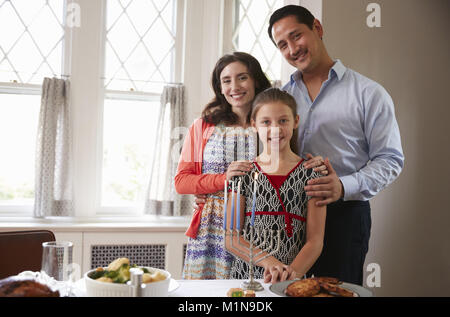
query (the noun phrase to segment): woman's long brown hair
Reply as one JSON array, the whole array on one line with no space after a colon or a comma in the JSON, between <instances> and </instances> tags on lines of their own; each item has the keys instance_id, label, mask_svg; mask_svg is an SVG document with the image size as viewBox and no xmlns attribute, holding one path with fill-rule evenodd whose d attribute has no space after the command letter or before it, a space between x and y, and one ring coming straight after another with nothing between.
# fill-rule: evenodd
<instances>
[{"instance_id":1,"label":"woman's long brown hair","mask_svg":"<svg viewBox=\"0 0 450 317\"><path fill-rule=\"evenodd\" d=\"M220 123L223 123L227 125L232 125L238 123L238 116L232 111L232 107L226 100L221 91L221 86L220 75L224 68L233 62L240 62L246 66L249 74L255 82L255 95L271 86L270 82L262 70L259 61L251 55L243 52L235 52L230 54L227 54L220 58L216 64L212 74L211 83L215 96L213 100L206 105L202 112L202 119L208 122L216 125ZM250 112L247 119L248 124L250 121Z\"/></svg>"}]
</instances>

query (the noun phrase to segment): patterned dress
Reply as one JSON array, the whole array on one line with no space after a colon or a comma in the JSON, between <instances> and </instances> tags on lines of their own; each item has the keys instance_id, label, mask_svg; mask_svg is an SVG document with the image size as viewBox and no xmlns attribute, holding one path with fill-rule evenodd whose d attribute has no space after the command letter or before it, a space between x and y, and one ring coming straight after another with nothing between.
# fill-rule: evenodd
<instances>
[{"instance_id":1,"label":"patterned dress","mask_svg":"<svg viewBox=\"0 0 450 317\"><path fill-rule=\"evenodd\" d=\"M321 176L311 169L305 169L302 161L286 175L281 176L269 175L263 173L258 165L254 162L252 170L245 175L240 177L242 180L241 195L246 196L246 202L244 224L243 228L247 233L246 240L249 241L250 237L249 233L250 229L250 225L254 183L254 173L258 171L256 203L254 226L255 233L267 229L276 230L283 229L281 232L281 248L273 256L281 262L285 264L290 264L296 257L306 241L306 226L307 204L309 199L304 190L304 186L308 180ZM231 274L231 278L236 279L248 279L249 265L240 258L236 257L232 265ZM254 265L254 278L263 278L264 268Z\"/></svg>"},{"instance_id":2,"label":"patterned dress","mask_svg":"<svg viewBox=\"0 0 450 317\"><path fill-rule=\"evenodd\" d=\"M226 251L223 238L224 234L223 229L223 190L212 194L208 194L205 205L202 211L200 226L198 231L197 238L189 238L186 253L183 274L183 279L228 279L230 276L230 272L233 256ZM223 125L217 125L213 133L205 146L203 154L202 173L207 174L221 174L225 173L230 163L237 160L254 160L256 153L255 135L251 128L245 129L241 128L227 127Z\"/></svg>"}]
</instances>

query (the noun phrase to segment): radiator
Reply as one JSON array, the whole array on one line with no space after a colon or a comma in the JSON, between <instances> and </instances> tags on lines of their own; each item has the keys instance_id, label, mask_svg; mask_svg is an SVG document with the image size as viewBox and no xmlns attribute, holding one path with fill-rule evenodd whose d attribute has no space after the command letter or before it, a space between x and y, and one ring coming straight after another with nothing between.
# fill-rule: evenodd
<instances>
[{"instance_id":1,"label":"radiator","mask_svg":"<svg viewBox=\"0 0 450 317\"><path fill-rule=\"evenodd\" d=\"M131 264L135 264L141 266L152 267L162 269L166 269L166 245L160 244L153 244L149 245L91 245L91 269L99 267L105 267L117 258L125 257L129 259Z\"/></svg>"}]
</instances>

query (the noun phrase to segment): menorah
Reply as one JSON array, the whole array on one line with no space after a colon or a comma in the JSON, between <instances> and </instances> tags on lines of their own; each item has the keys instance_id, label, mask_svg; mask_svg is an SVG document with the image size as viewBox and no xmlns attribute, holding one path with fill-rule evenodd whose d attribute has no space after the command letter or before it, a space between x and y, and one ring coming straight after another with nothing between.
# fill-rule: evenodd
<instances>
[{"instance_id":1,"label":"menorah","mask_svg":"<svg viewBox=\"0 0 450 317\"><path fill-rule=\"evenodd\" d=\"M262 285L254 279L254 266L268 257L273 255L280 250L281 242L281 233L282 229L278 230L269 230L271 229L257 230L254 227L256 196L256 182L258 175L256 172L255 179L255 183L253 197L252 211L249 230L242 230L242 236L248 245L244 244L241 240L240 219L240 193L241 181L238 182L236 200L235 202L234 183L232 181L231 214L231 220L230 227L227 228L227 187L227 181L225 181L224 210L224 231L225 235L224 240L229 239L229 245L241 259L245 261L248 257L249 273L249 280L242 283L241 287L245 290L261 291L264 289ZM234 224L235 204L237 213L236 229L234 229ZM234 238L236 235L238 246L234 245Z\"/></svg>"},{"instance_id":2,"label":"menorah","mask_svg":"<svg viewBox=\"0 0 450 317\"><path fill-rule=\"evenodd\" d=\"M239 257L245 261L248 257L249 273L249 280L243 282L241 286L244 290L262 291L264 288L259 282L254 279L254 266L268 257L279 251L281 242L281 230L255 230L253 226L249 229L249 240L246 239L247 231L244 229L242 233L244 238L249 244L247 247L240 239L241 235L240 230L236 229L228 229L225 233L225 239L229 238L231 248L236 251ZM234 236L236 235L239 246L247 251L248 253L242 252L234 243Z\"/></svg>"}]
</instances>

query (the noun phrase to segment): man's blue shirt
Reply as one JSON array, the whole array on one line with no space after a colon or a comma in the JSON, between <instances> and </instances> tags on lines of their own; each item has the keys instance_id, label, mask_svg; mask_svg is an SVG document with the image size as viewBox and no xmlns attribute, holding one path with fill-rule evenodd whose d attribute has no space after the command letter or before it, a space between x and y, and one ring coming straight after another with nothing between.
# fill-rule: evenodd
<instances>
[{"instance_id":1,"label":"man's blue shirt","mask_svg":"<svg viewBox=\"0 0 450 317\"><path fill-rule=\"evenodd\" d=\"M329 158L343 185L345 193L344 200L368 200L396 179L403 167L404 159L399 129L396 119L394 107L392 99L383 87L374 81L344 66L338 59L330 70L327 80L323 83L320 91L315 100L311 100L299 70L292 75L291 79L282 89L293 95L297 102L297 107L300 118L298 146L300 155L304 157L309 153Z\"/></svg>"}]
</instances>

